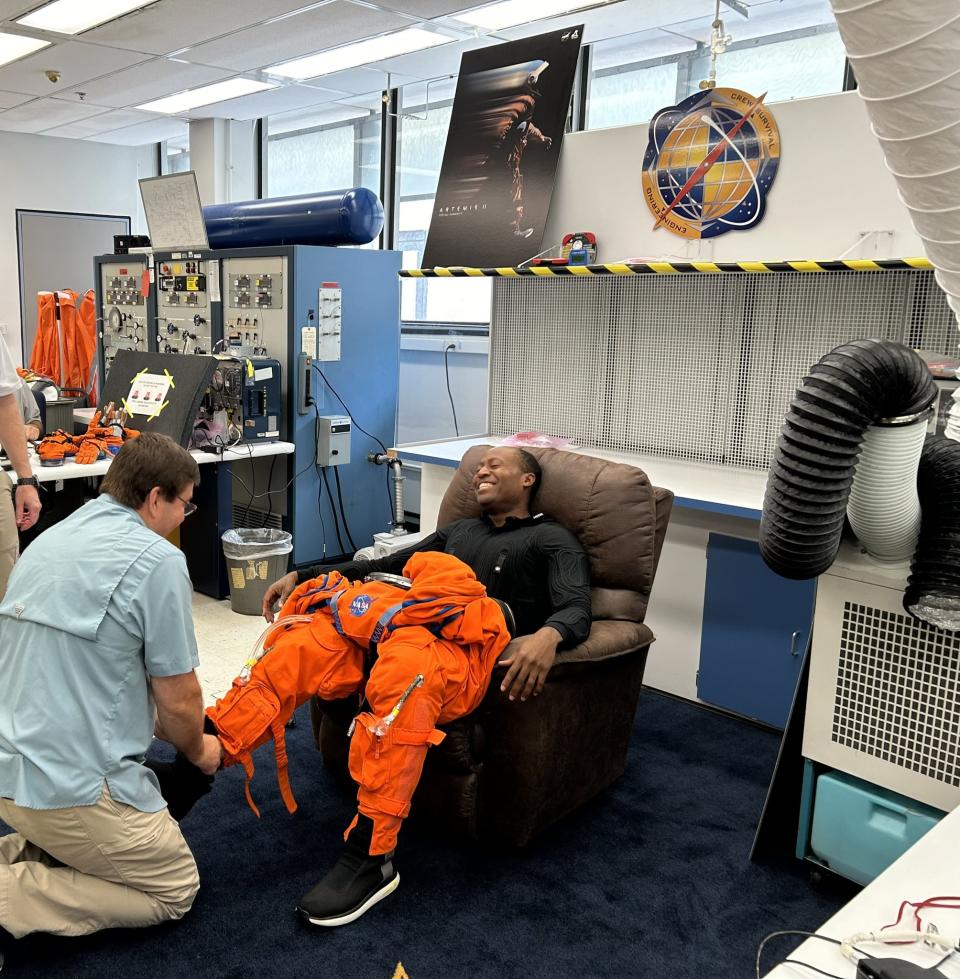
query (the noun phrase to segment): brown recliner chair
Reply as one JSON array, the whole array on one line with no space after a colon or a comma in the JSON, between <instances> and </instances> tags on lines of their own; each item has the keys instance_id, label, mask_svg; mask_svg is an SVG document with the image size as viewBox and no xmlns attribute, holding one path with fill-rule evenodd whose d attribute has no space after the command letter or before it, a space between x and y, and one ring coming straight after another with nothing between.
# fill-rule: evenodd
<instances>
[{"instance_id":1,"label":"brown recliner chair","mask_svg":"<svg viewBox=\"0 0 960 979\"><path fill-rule=\"evenodd\" d=\"M673 501L673 492L651 486L643 470L581 454L534 448L543 470L542 484L533 505L574 532L589 556L592 580L592 628L584 644L560 652L541 695L524 703L510 701L498 690L506 668L496 667L485 701L471 714L443 727L448 737L429 753L412 805L412 818L467 838L500 837L518 846L610 785L623 772L649 645L654 637L643 621ZM347 779L348 725L359 704L356 697L334 702L312 699L314 733L326 764ZM485 446L469 449L443 499L438 520L439 526L479 514L471 482Z\"/></svg>"}]
</instances>

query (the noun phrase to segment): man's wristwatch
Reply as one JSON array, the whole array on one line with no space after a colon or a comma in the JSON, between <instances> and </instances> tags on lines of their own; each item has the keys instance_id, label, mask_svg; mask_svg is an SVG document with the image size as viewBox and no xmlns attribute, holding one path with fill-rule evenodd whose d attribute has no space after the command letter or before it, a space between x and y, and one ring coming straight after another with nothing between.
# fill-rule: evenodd
<instances>
[{"instance_id":1,"label":"man's wristwatch","mask_svg":"<svg viewBox=\"0 0 960 979\"><path fill-rule=\"evenodd\" d=\"M27 477L19 477L16 481L16 486L30 485L38 489L39 489L39 481L36 475L31 475Z\"/></svg>"}]
</instances>

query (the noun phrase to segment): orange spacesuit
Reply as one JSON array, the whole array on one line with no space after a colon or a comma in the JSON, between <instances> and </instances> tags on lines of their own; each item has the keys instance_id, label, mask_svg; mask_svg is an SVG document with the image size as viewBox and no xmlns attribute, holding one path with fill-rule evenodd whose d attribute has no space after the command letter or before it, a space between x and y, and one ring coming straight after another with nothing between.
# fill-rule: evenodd
<instances>
[{"instance_id":1,"label":"orange spacesuit","mask_svg":"<svg viewBox=\"0 0 960 979\"><path fill-rule=\"evenodd\" d=\"M275 739L281 791L290 811L296 808L287 783L283 728L297 706L315 694L333 700L362 690L367 708L355 719L349 757L350 772L359 785L357 808L374 822L370 855L391 851L420 776L428 746L438 744L445 737L435 726L465 715L477 707L486 692L494 665L510 638L499 604L490 599L470 568L451 555L434 551L413 554L403 570L412 583L408 590L383 581L350 582L335 570L300 585L285 603L275 629L266 635L265 653L207 713L217 729L224 751L224 765L243 764L250 778L253 770L250 752L271 738ZM311 618L284 622L291 615Z\"/></svg>"}]
</instances>

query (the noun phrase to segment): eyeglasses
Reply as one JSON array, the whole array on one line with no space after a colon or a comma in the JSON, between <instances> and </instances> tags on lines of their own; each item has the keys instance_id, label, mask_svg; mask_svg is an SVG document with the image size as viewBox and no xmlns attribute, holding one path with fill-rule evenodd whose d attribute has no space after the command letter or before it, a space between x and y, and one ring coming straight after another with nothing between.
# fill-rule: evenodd
<instances>
[{"instance_id":1,"label":"eyeglasses","mask_svg":"<svg viewBox=\"0 0 960 979\"><path fill-rule=\"evenodd\" d=\"M198 509L197 504L189 500L185 500L181 497L177 496L176 498L183 503L184 511L184 518L194 513Z\"/></svg>"}]
</instances>

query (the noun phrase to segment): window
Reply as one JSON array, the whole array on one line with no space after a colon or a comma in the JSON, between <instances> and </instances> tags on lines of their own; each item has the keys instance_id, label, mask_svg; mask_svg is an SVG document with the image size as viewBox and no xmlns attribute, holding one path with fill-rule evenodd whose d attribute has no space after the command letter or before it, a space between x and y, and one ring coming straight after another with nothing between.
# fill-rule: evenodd
<instances>
[{"instance_id":1,"label":"window","mask_svg":"<svg viewBox=\"0 0 960 979\"><path fill-rule=\"evenodd\" d=\"M673 103L677 90L679 55L696 47L693 42L658 31L645 31L638 34L596 43L592 47L591 73L588 92L586 129L593 129L644 123L660 108Z\"/></svg>"},{"instance_id":2,"label":"window","mask_svg":"<svg viewBox=\"0 0 960 979\"><path fill-rule=\"evenodd\" d=\"M265 196L278 197L362 187L379 194L381 147L380 93L357 100L362 104L351 106L336 104L274 116L267 119L268 134ZM367 247L379 247L377 240Z\"/></svg>"},{"instance_id":3,"label":"window","mask_svg":"<svg viewBox=\"0 0 960 979\"><path fill-rule=\"evenodd\" d=\"M185 172L190 169L189 134L185 132L183 136L166 140L161 146L161 174L171 174Z\"/></svg>"},{"instance_id":4,"label":"window","mask_svg":"<svg viewBox=\"0 0 960 979\"><path fill-rule=\"evenodd\" d=\"M729 8L720 8L725 32L732 37L727 49L718 59L717 82L720 86L741 88L756 95L767 91L767 103L842 91L845 53L827 0L791 0L789 4L775 2L751 5L749 19L742 18ZM585 128L589 129L646 123L658 109L678 102L694 93L709 75L712 15L696 19L663 25L659 28L593 44Z\"/></svg>"},{"instance_id":5,"label":"window","mask_svg":"<svg viewBox=\"0 0 960 979\"><path fill-rule=\"evenodd\" d=\"M426 243L452 109L455 80L446 80L438 84L419 84L407 86L401 90L398 127L397 216L397 248L403 252L403 268L419 268ZM486 279L428 280L403 279L401 298L401 320L489 323L490 313L491 281Z\"/></svg>"}]
</instances>

